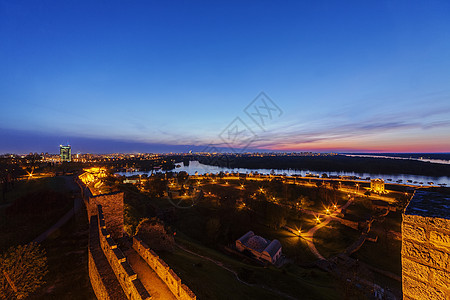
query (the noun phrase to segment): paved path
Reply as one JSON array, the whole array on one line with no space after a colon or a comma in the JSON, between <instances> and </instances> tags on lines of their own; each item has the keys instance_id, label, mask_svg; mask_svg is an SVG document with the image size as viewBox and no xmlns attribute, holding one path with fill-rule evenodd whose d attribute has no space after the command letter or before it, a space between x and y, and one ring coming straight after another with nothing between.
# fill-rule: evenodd
<instances>
[{"instance_id":1,"label":"paved path","mask_svg":"<svg viewBox=\"0 0 450 300\"><path fill-rule=\"evenodd\" d=\"M159 299L176 300L176 298L167 286L139 255L134 249L131 248L124 253L128 261L132 268L138 275L138 277L144 286L151 296L152 299Z\"/></svg>"},{"instance_id":2,"label":"paved path","mask_svg":"<svg viewBox=\"0 0 450 300\"><path fill-rule=\"evenodd\" d=\"M325 215L325 220L324 220L320 223L312 228L307 232L301 235L305 240L312 253L318 258L322 260L326 260L325 259L317 250L315 246L313 241L313 237L316 231L321 228L325 226L338 214L344 209L346 209L352 202L354 198L350 198L346 204L329 215Z\"/></svg>"},{"instance_id":3,"label":"paved path","mask_svg":"<svg viewBox=\"0 0 450 300\"><path fill-rule=\"evenodd\" d=\"M81 209L82 205L82 200L79 198L75 198L74 201L73 208L71 209L53 225L48 229L31 242L40 243L50 236L50 235L62 226L69 220ZM72 177L67 177L66 175L65 179L67 188L73 192L77 190L78 190L78 188L77 184L73 181Z\"/></svg>"}]
</instances>

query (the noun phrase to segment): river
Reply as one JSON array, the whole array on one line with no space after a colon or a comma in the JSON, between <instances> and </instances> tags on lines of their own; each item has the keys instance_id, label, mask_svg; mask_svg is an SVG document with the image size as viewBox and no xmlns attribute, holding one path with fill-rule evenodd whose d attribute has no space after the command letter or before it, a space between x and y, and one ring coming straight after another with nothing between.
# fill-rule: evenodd
<instances>
[{"instance_id":1,"label":"river","mask_svg":"<svg viewBox=\"0 0 450 300\"><path fill-rule=\"evenodd\" d=\"M399 180L403 181L400 183L419 186L423 183L422 185L429 185L428 182L433 182L434 185L443 184L450 186L450 177L446 176L438 177L422 176L418 175L400 174L394 175L365 173L345 172L330 172L310 170L296 170L290 169L286 170L258 169L236 168L228 168L206 165L196 161L191 161L188 166L183 163L179 163L180 167L173 170L177 172L184 171L190 175L210 173L216 174L220 172L228 172L233 173L237 172L242 173L253 173L257 172L261 174L267 174L304 175L308 173L320 175L320 176L324 173L333 176L333 175L340 176L355 176L363 179L368 177L372 178L382 178L387 183L395 183ZM119 172L116 174L128 176L150 174L152 172L146 172L136 171L134 172ZM409 179L412 182L408 182Z\"/></svg>"}]
</instances>

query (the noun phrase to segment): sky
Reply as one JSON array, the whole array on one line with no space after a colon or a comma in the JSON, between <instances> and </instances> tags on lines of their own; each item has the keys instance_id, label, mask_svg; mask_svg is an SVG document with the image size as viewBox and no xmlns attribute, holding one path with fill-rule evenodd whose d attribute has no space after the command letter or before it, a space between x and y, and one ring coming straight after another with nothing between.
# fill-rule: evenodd
<instances>
[{"instance_id":1,"label":"sky","mask_svg":"<svg viewBox=\"0 0 450 300\"><path fill-rule=\"evenodd\" d=\"M0 1L0 153L59 152L59 144L71 144L73 152L85 153L210 151L216 149L232 151L406 152L450 152L450 3L446 1L151 1Z\"/></svg>"}]
</instances>

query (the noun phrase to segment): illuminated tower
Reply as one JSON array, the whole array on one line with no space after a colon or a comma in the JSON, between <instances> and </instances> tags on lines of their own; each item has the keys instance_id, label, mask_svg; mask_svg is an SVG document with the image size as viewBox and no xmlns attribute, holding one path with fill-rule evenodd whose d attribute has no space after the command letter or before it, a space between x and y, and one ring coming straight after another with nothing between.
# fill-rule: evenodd
<instances>
[{"instance_id":1,"label":"illuminated tower","mask_svg":"<svg viewBox=\"0 0 450 300\"><path fill-rule=\"evenodd\" d=\"M60 145L60 157L62 162L70 162L71 160L71 146L69 145L66 146Z\"/></svg>"}]
</instances>

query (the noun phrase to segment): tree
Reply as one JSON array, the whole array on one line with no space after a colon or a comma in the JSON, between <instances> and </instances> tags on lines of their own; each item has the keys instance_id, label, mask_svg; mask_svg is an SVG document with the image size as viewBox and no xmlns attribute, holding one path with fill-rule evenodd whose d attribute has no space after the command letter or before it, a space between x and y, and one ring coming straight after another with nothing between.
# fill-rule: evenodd
<instances>
[{"instance_id":1,"label":"tree","mask_svg":"<svg viewBox=\"0 0 450 300\"><path fill-rule=\"evenodd\" d=\"M270 203L268 203L266 210L266 215L267 225L275 229L278 229L286 225L286 216L285 218L286 213L283 208L277 205Z\"/></svg>"},{"instance_id":2,"label":"tree","mask_svg":"<svg viewBox=\"0 0 450 300\"><path fill-rule=\"evenodd\" d=\"M175 243L174 236L167 231L162 222L155 218L149 219L145 218L141 220L136 229L136 235L140 237L150 248L157 251L160 250L172 252L174 248Z\"/></svg>"},{"instance_id":3,"label":"tree","mask_svg":"<svg viewBox=\"0 0 450 300\"><path fill-rule=\"evenodd\" d=\"M313 206L315 203L314 201L310 200L308 196L300 196L297 201L301 207L303 209L307 209Z\"/></svg>"},{"instance_id":4,"label":"tree","mask_svg":"<svg viewBox=\"0 0 450 300\"><path fill-rule=\"evenodd\" d=\"M46 254L44 250L38 245L34 243L9 248L4 254L0 255L0 299L23 299L27 297L45 283L44 278L48 271Z\"/></svg>"},{"instance_id":5,"label":"tree","mask_svg":"<svg viewBox=\"0 0 450 300\"><path fill-rule=\"evenodd\" d=\"M206 233L209 241L214 242L215 242L218 240L220 233L220 231L221 223L219 218L212 218L208 220L206 224Z\"/></svg>"}]
</instances>

